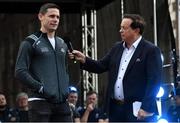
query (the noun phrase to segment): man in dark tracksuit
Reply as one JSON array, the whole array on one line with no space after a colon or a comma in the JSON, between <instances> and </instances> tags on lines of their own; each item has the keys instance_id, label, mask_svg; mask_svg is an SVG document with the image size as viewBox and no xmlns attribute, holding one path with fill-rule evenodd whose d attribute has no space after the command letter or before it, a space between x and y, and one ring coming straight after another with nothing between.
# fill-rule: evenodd
<instances>
[{"instance_id":1,"label":"man in dark tracksuit","mask_svg":"<svg viewBox=\"0 0 180 123\"><path fill-rule=\"evenodd\" d=\"M31 92L29 100L29 120L33 122L38 121L48 122L49 121L60 121L67 122L71 121L71 115L69 106L66 100L66 96L68 92L69 79L67 74L66 61L67 46L62 39L56 36L55 33L59 23L60 13L59 9L57 5L52 3L48 3L43 5L40 9L38 17L41 23L41 27L39 32L34 33L27 37L25 39L21 44L19 50L15 68L15 74L16 78L20 79L27 87L31 89Z\"/></svg>"}]
</instances>

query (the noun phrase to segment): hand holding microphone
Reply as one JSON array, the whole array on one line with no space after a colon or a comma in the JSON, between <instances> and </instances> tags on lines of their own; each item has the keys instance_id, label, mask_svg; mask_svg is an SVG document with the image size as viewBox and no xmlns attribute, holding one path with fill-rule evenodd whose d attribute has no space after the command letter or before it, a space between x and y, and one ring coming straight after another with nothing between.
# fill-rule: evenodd
<instances>
[{"instance_id":1,"label":"hand holding microphone","mask_svg":"<svg viewBox=\"0 0 180 123\"><path fill-rule=\"evenodd\" d=\"M70 38L66 37L64 37L64 40L71 54L73 50L72 42L71 44ZM73 59L74 63L76 63L75 56Z\"/></svg>"},{"instance_id":2,"label":"hand holding microphone","mask_svg":"<svg viewBox=\"0 0 180 123\"><path fill-rule=\"evenodd\" d=\"M74 59L74 58L82 63L85 63L86 59L86 56L81 52L77 50L73 50L72 53L70 51L69 55L70 59Z\"/></svg>"},{"instance_id":3,"label":"hand holding microphone","mask_svg":"<svg viewBox=\"0 0 180 123\"><path fill-rule=\"evenodd\" d=\"M74 50L69 38L68 37L64 37L64 40L70 52L69 53L70 60L71 59L75 60L74 61L75 64L77 59L79 61L82 63L85 63L85 60L86 56L81 52L77 50Z\"/></svg>"}]
</instances>

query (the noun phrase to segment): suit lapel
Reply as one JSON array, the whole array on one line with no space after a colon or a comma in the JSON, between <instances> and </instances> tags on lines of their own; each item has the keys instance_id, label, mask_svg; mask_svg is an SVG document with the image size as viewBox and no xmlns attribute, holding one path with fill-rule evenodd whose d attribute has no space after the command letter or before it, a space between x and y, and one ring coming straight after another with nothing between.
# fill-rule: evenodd
<instances>
[{"instance_id":1,"label":"suit lapel","mask_svg":"<svg viewBox=\"0 0 180 123\"><path fill-rule=\"evenodd\" d=\"M129 63L124 76L126 76L129 71L133 66L133 65L136 61L140 61L142 59L138 57L140 56L140 55L143 51L143 40L141 40L138 45Z\"/></svg>"}]
</instances>

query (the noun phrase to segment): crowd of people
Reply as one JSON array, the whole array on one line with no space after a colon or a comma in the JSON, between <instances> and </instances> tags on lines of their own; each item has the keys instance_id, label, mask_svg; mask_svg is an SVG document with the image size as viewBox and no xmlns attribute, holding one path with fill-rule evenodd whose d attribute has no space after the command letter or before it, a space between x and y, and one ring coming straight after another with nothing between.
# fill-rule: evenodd
<instances>
[{"instance_id":1,"label":"crowd of people","mask_svg":"<svg viewBox=\"0 0 180 123\"><path fill-rule=\"evenodd\" d=\"M107 123L109 122L109 118L108 117L104 115L102 108L97 106L98 100L98 93L94 91L89 91L86 96L86 104L85 106L81 105L77 105L78 100L79 96L78 92L79 93L77 88L73 86L69 86L69 93L68 93L66 101L67 101L71 110L71 114L72 122L77 123L79 123L84 122L82 123L92 122ZM28 112L29 108L28 103L28 94L24 92L21 92L17 94L16 99L16 103L15 107L10 107L8 104L6 99L6 95L4 93L0 93L0 122L29 122ZM175 104L169 107L169 109L167 113L168 121L171 122L179 122L180 120L180 88L177 88L176 91L176 95L174 96Z\"/></svg>"},{"instance_id":2,"label":"crowd of people","mask_svg":"<svg viewBox=\"0 0 180 123\"><path fill-rule=\"evenodd\" d=\"M94 91L90 91L87 93L86 106L84 107L81 105L77 106L78 99L78 95L79 95L76 87L70 86L69 88L69 92L66 99L67 103L68 103L71 110L71 114L72 122L78 123L83 122L100 122L108 119L106 117L105 119L100 116L102 116L100 108L97 107L98 94ZM5 94L1 93L0 94L0 122L29 122L29 117L28 113L29 111L29 107L28 102L32 101L31 100L31 98L28 98L28 94L24 92L21 92L17 94L16 99L16 103L15 107L10 107L7 102Z\"/></svg>"},{"instance_id":3,"label":"crowd of people","mask_svg":"<svg viewBox=\"0 0 180 123\"><path fill-rule=\"evenodd\" d=\"M29 122L28 115L28 108L29 110L28 101L28 97L27 93L23 92L20 92L16 97L16 103L15 107L11 107L9 106L7 101L6 96L4 93L0 93L0 122Z\"/></svg>"}]
</instances>

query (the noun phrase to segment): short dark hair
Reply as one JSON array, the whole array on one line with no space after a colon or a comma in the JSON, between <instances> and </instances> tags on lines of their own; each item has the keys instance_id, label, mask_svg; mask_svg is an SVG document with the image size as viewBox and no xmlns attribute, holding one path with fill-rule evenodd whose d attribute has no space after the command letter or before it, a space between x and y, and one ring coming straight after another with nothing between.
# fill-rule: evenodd
<instances>
[{"instance_id":1,"label":"short dark hair","mask_svg":"<svg viewBox=\"0 0 180 123\"><path fill-rule=\"evenodd\" d=\"M139 28L140 30L140 34L143 34L146 23L145 24L144 18L137 14L124 14L123 18L128 18L132 20L132 22L130 26L132 29L136 29Z\"/></svg>"},{"instance_id":2,"label":"short dark hair","mask_svg":"<svg viewBox=\"0 0 180 123\"><path fill-rule=\"evenodd\" d=\"M91 96L89 95L96 94L98 96L97 92L92 90L93 91L88 91L86 95L87 96Z\"/></svg>"},{"instance_id":3,"label":"short dark hair","mask_svg":"<svg viewBox=\"0 0 180 123\"><path fill-rule=\"evenodd\" d=\"M47 9L52 8L56 8L60 10L60 8L57 4L53 3L47 3L43 4L40 8L39 13L44 14L47 12Z\"/></svg>"},{"instance_id":4,"label":"short dark hair","mask_svg":"<svg viewBox=\"0 0 180 123\"><path fill-rule=\"evenodd\" d=\"M4 93L0 91L0 95L2 95L6 96L5 93Z\"/></svg>"}]
</instances>

